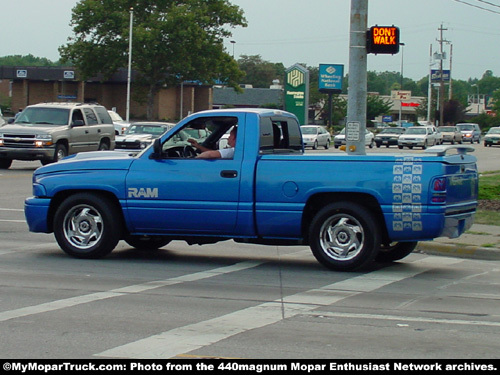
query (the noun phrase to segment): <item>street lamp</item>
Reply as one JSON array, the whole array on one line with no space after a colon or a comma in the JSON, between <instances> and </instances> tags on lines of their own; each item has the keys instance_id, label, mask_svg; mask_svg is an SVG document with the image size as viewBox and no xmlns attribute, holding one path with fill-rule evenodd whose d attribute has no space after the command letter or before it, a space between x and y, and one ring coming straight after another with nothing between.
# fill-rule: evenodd
<instances>
[{"instance_id":1,"label":"street lamp","mask_svg":"<svg viewBox=\"0 0 500 375\"><path fill-rule=\"evenodd\" d=\"M235 40L231 40L230 42L232 45L232 56L234 60L234 57L235 53L234 55L236 41Z\"/></svg>"},{"instance_id":2,"label":"street lamp","mask_svg":"<svg viewBox=\"0 0 500 375\"><path fill-rule=\"evenodd\" d=\"M479 88L478 84L472 84L471 87L474 87L474 85L477 89L477 115L479 115L479 107L480 103L479 94Z\"/></svg>"},{"instance_id":3,"label":"street lamp","mask_svg":"<svg viewBox=\"0 0 500 375\"><path fill-rule=\"evenodd\" d=\"M403 72L404 52L404 48L402 48L401 51L401 61L400 86L400 90L403 90ZM402 114L402 100L400 100L399 117L399 123L401 127L402 125L402 118L401 120ZM405 43L400 43L399 42L400 46L405 46Z\"/></svg>"},{"instance_id":4,"label":"street lamp","mask_svg":"<svg viewBox=\"0 0 500 375\"><path fill-rule=\"evenodd\" d=\"M130 10L130 14L129 37L129 51L128 62L127 85L127 90L126 113L126 122L129 122L130 112L130 93L131 75L132 53L132 48L133 14L133 9L131 6Z\"/></svg>"}]
</instances>

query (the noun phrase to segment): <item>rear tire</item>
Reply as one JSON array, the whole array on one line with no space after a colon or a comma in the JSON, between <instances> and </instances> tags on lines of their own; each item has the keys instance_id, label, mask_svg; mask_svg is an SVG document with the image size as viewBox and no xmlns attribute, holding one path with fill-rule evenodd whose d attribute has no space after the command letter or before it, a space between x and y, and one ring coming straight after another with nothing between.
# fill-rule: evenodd
<instances>
[{"instance_id":1,"label":"rear tire","mask_svg":"<svg viewBox=\"0 0 500 375\"><path fill-rule=\"evenodd\" d=\"M313 254L320 263L331 270L342 271L350 271L364 266L371 262L376 256L380 246L380 238L377 220L371 211L355 203L347 202L338 202L327 205L319 211L313 219L309 231L309 243Z\"/></svg>"},{"instance_id":2,"label":"rear tire","mask_svg":"<svg viewBox=\"0 0 500 375\"><path fill-rule=\"evenodd\" d=\"M63 251L72 256L79 258L100 258L110 253L116 246L122 234L122 226L121 213L119 209L107 199L99 195L90 193L78 193L69 197L62 202L56 212L54 218L54 234L59 245Z\"/></svg>"},{"instance_id":3,"label":"rear tire","mask_svg":"<svg viewBox=\"0 0 500 375\"><path fill-rule=\"evenodd\" d=\"M415 241L413 242L396 242L391 244L385 245L381 245L380 249L375 259L376 261L381 262L391 262L399 260L404 258L410 254L416 247L419 242Z\"/></svg>"},{"instance_id":4,"label":"rear tire","mask_svg":"<svg viewBox=\"0 0 500 375\"><path fill-rule=\"evenodd\" d=\"M124 239L126 243L135 248L141 250L156 250L166 245L171 242L170 239L166 239L165 237L159 236L127 235Z\"/></svg>"}]
</instances>

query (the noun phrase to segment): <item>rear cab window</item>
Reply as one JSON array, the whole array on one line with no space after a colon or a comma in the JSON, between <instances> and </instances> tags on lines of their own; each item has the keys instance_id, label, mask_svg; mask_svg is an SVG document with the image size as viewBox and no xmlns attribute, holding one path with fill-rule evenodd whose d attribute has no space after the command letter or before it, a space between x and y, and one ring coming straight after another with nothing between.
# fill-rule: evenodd
<instances>
[{"instance_id":1,"label":"rear cab window","mask_svg":"<svg viewBox=\"0 0 500 375\"><path fill-rule=\"evenodd\" d=\"M302 138L300 132L299 126L296 120L291 118L269 117L265 117L261 119L260 126L260 141L259 152L260 154L281 153L302 153Z\"/></svg>"}]
</instances>

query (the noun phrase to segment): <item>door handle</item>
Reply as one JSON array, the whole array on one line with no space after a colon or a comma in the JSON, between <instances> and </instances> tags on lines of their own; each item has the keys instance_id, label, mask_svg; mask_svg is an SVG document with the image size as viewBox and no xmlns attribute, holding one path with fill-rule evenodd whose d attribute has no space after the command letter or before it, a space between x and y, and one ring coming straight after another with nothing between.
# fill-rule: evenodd
<instances>
[{"instance_id":1,"label":"door handle","mask_svg":"<svg viewBox=\"0 0 500 375\"><path fill-rule=\"evenodd\" d=\"M220 176L224 178L236 178L238 174L236 170L224 170L220 172Z\"/></svg>"}]
</instances>

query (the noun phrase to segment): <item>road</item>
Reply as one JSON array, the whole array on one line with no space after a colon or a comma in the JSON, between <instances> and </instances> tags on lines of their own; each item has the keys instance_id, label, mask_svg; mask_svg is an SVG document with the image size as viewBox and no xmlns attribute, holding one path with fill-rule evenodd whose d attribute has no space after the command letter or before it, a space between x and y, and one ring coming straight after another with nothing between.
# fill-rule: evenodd
<instances>
[{"instance_id":1,"label":"road","mask_svg":"<svg viewBox=\"0 0 500 375\"><path fill-rule=\"evenodd\" d=\"M414 253L400 262L388 266L376 265L364 272L340 273L328 271L318 264L307 247L283 247L244 245L228 241L213 245L191 246L175 241L158 252L137 252L122 242L110 256L101 260L79 260L66 256L58 247L51 235L28 233L24 219L23 201L31 192L31 176L38 162L14 162L12 169L0 171L0 283L2 290L0 297L0 357L5 358L244 358L320 359L393 358L453 358L462 359L497 358L499 353L500 315L498 311L500 284L499 262L451 258ZM500 149L475 145L481 168L493 168L481 156L486 149L486 159L498 160ZM382 148L372 152L388 152ZM326 152L341 152L333 149Z\"/></svg>"}]
</instances>

